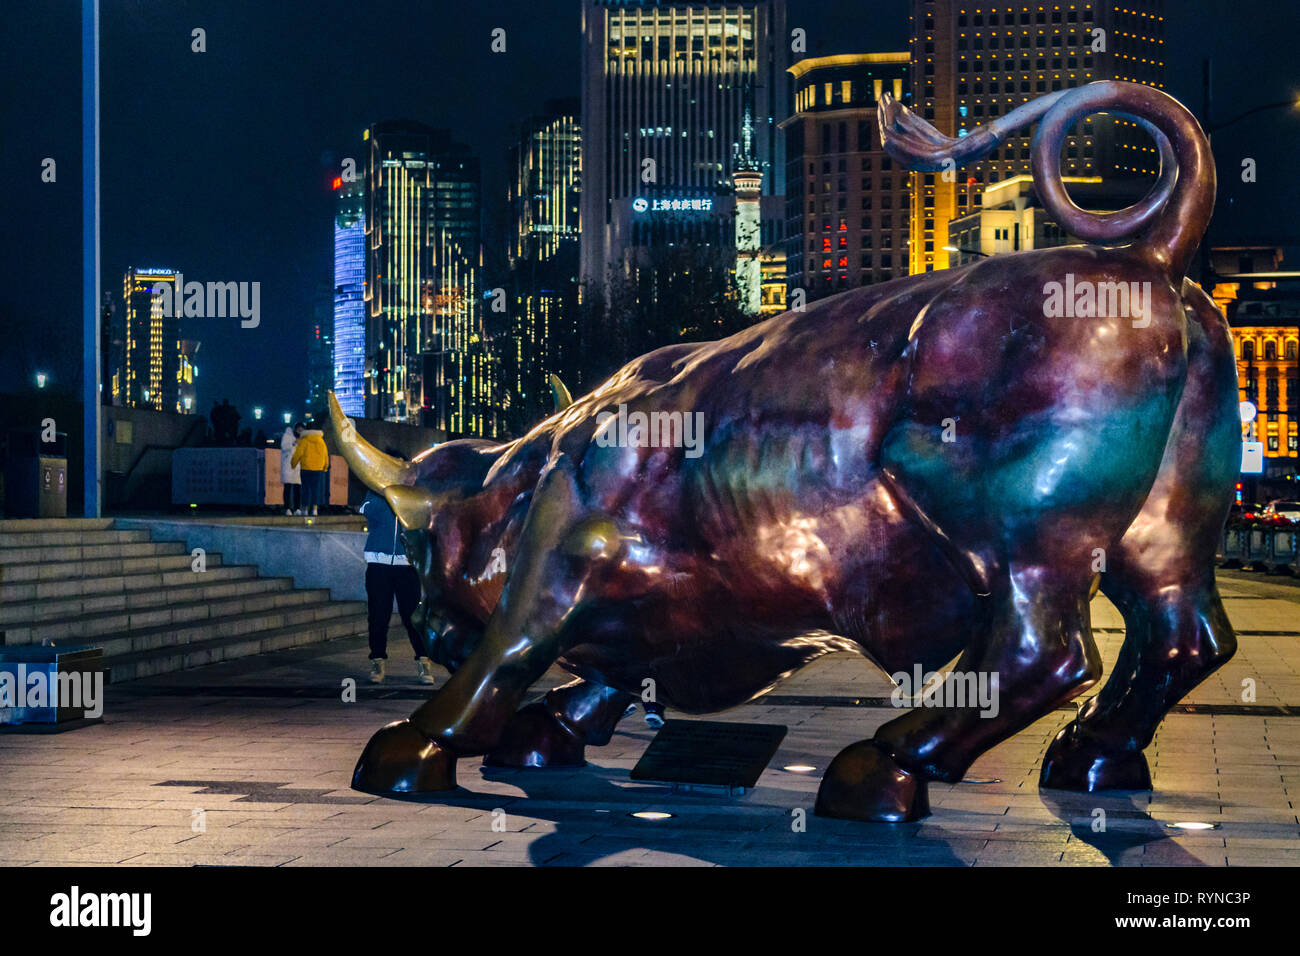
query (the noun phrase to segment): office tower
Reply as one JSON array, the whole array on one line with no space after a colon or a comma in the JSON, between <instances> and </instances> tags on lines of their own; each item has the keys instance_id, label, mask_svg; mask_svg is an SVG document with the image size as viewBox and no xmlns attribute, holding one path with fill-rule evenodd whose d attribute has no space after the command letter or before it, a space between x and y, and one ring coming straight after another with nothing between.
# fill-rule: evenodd
<instances>
[{"instance_id":1,"label":"office tower","mask_svg":"<svg viewBox=\"0 0 1300 956\"><path fill-rule=\"evenodd\" d=\"M162 411L180 411L180 386L182 378L179 320L172 310L164 309L162 289L166 287L168 301L175 301L171 288L177 279L174 270L153 268L143 269L130 268L125 274L123 294L124 304L122 325L123 339L122 363L114 375L112 384L114 404L126 406L147 407Z\"/></svg>"},{"instance_id":2,"label":"office tower","mask_svg":"<svg viewBox=\"0 0 1300 956\"><path fill-rule=\"evenodd\" d=\"M368 151L364 230L366 238L365 301L367 305L366 362L366 415L370 417L420 424L449 421L451 396L442 361L449 342L466 339L461 331L447 326L451 313L435 311L436 290L450 280L439 276L438 269L479 267L480 218L479 164L463 145L452 142L449 132L408 121L378 123L364 133ZM454 250L439 259L441 250Z\"/></svg>"},{"instance_id":3,"label":"office tower","mask_svg":"<svg viewBox=\"0 0 1300 956\"><path fill-rule=\"evenodd\" d=\"M911 0L912 107L947 136L958 136L1043 94L1106 79L1128 80L1163 88L1165 67L1164 0L1098 0L1070 3L946 0ZM909 267L913 273L949 267L948 221L976 211L984 187L1029 172L1032 128L1019 131L985 160L960 169L946 179L943 173L913 173ZM1158 171L1159 151L1134 122L1115 115L1098 115L1082 121L1066 141L1060 162L1063 175L1119 180L1154 177Z\"/></svg>"},{"instance_id":4,"label":"office tower","mask_svg":"<svg viewBox=\"0 0 1300 956\"><path fill-rule=\"evenodd\" d=\"M575 98L547 101L543 113L523 122L518 140L510 149L510 180L508 190L510 218L509 257L512 264L517 260L546 261L557 258L568 248L577 246L580 230L580 199L582 187L582 146L579 119L580 101Z\"/></svg>"},{"instance_id":5,"label":"office tower","mask_svg":"<svg viewBox=\"0 0 1300 956\"><path fill-rule=\"evenodd\" d=\"M344 412L350 416L363 416L365 412L366 317L365 300L365 184L362 176L351 182L338 178L334 183L337 206L333 229L334 245L333 276L333 389Z\"/></svg>"},{"instance_id":6,"label":"office tower","mask_svg":"<svg viewBox=\"0 0 1300 956\"><path fill-rule=\"evenodd\" d=\"M753 110L754 157L764 168L763 199L784 203L784 160L776 120L786 115L789 37L785 28L785 0L753 0L738 3L583 0L582 118L583 162L581 280L604 284L610 269L635 267L639 250L674 242L734 244L732 177L746 106ZM763 245L777 239L779 208L764 214Z\"/></svg>"},{"instance_id":7,"label":"office tower","mask_svg":"<svg viewBox=\"0 0 1300 956\"><path fill-rule=\"evenodd\" d=\"M439 231L433 251L433 278L427 287L425 306L435 333L421 357L424 402L419 423L445 431L449 437L472 437L495 438L502 434L500 361L484 326L484 303L478 288L482 262L468 256L446 232Z\"/></svg>"},{"instance_id":8,"label":"office tower","mask_svg":"<svg viewBox=\"0 0 1300 956\"><path fill-rule=\"evenodd\" d=\"M333 287L328 284L320 284L313 299L311 327L307 345L307 365L305 407L309 414L328 410L327 393L334 385L334 294Z\"/></svg>"},{"instance_id":9,"label":"office tower","mask_svg":"<svg viewBox=\"0 0 1300 956\"><path fill-rule=\"evenodd\" d=\"M570 353L575 347L578 294L577 278L582 180L581 134L578 119L581 103L575 98L548 102L542 114L526 120L510 153L510 178L507 197L510 219L508 245L512 301L508 334L503 337L503 372L509 393L508 427L515 433L522 432L552 409L548 374L562 374Z\"/></svg>"},{"instance_id":10,"label":"office tower","mask_svg":"<svg viewBox=\"0 0 1300 956\"><path fill-rule=\"evenodd\" d=\"M181 339L179 345L178 398L178 411L187 414L196 414L199 408L197 394L197 367L195 361L202 342L194 339Z\"/></svg>"},{"instance_id":11,"label":"office tower","mask_svg":"<svg viewBox=\"0 0 1300 956\"><path fill-rule=\"evenodd\" d=\"M910 177L881 148L877 111L879 100L885 92L905 102L910 57L905 51L834 55L803 59L789 68L794 82L793 115L780 124L786 140L786 269L789 294L801 289L804 301L812 301L838 291L906 275Z\"/></svg>"}]
</instances>

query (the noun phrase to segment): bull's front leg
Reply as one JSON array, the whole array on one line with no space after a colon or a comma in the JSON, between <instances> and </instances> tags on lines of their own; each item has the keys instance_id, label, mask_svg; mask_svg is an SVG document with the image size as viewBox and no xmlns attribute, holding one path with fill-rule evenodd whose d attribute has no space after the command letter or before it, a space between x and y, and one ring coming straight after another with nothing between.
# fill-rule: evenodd
<instances>
[{"instance_id":1,"label":"bull's front leg","mask_svg":"<svg viewBox=\"0 0 1300 956\"><path fill-rule=\"evenodd\" d=\"M611 738L615 727L636 695L580 679L549 691L544 699L524 707L512 717L497 745L484 759L484 765L503 767L575 767L585 765L585 746L604 746Z\"/></svg>"},{"instance_id":2,"label":"bull's front leg","mask_svg":"<svg viewBox=\"0 0 1300 956\"><path fill-rule=\"evenodd\" d=\"M455 765L457 757L487 753L495 749L528 688L559 658L565 647L567 624L577 610L592 558L571 540L580 503L570 467L562 461L540 481L522 531L520 547L503 594L489 621L483 639L434 698L417 709L409 719L387 725L370 738L353 774L353 788L370 793L411 793L455 789Z\"/></svg>"},{"instance_id":3,"label":"bull's front leg","mask_svg":"<svg viewBox=\"0 0 1300 956\"><path fill-rule=\"evenodd\" d=\"M831 762L820 787L815 810L819 815L864 820L899 822L929 815L926 785L928 780L959 781L977 757L1085 689L1101 675L1100 660L1090 633L1087 579L1046 565L1015 566L988 598L979 632L958 662L954 675L972 675L990 689L997 678L992 708L968 697L965 706L919 706L879 727L873 739L850 745Z\"/></svg>"}]
</instances>

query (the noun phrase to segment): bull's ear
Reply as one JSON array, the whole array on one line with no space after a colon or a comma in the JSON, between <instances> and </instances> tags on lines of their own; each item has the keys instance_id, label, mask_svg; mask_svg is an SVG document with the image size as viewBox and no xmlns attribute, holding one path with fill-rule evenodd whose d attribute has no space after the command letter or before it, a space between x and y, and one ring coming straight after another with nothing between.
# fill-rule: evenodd
<instances>
[{"instance_id":1,"label":"bull's ear","mask_svg":"<svg viewBox=\"0 0 1300 956\"><path fill-rule=\"evenodd\" d=\"M558 376L553 373L549 375L549 381L553 395L554 401L554 410L557 412L562 411L572 404L573 400L570 392Z\"/></svg>"},{"instance_id":2,"label":"bull's ear","mask_svg":"<svg viewBox=\"0 0 1300 956\"><path fill-rule=\"evenodd\" d=\"M433 496L422 489L405 485L392 485L384 489L383 495L405 530L422 530L430 527L434 504Z\"/></svg>"}]
</instances>

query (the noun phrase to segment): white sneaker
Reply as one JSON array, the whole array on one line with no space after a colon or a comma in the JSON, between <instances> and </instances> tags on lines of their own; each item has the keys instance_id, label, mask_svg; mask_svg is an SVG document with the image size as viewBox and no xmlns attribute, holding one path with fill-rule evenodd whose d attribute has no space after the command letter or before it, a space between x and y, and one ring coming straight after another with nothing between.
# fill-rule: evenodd
<instances>
[{"instance_id":1,"label":"white sneaker","mask_svg":"<svg viewBox=\"0 0 1300 956\"><path fill-rule=\"evenodd\" d=\"M378 684L383 683L386 677L386 661L383 659L372 659L371 664L369 682L373 684Z\"/></svg>"},{"instance_id":2,"label":"white sneaker","mask_svg":"<svg viewBox=\"0 0 1300 956\"><path fill-rule=\"evenodd\" d=\"M429 658L425 657L417 658L416 677L419 682L425 684L435 684L435 678L432 672L433 663Z\"/></svg>"},{"instance_id":3,"label":"white sneaker","mask_svg":"<svg viewBox=\"0 0 1300 956\"><path fill-rule=\"evenodd\" d=\"M286 516L290 516L293 514L292 513L291 509L286 508L284 511L284 515Z\"/></svg>"},{"instance_id":4,"label":"white sneaker","mask_svg":"<svg viewBox=\"0 0 1300 956\"><path fill-rule=\"evenodd\" d=\"M300 516L304 515L302 509L297 509L293 511L293 515L296 516Z\"/></svg>"}]
</instances>

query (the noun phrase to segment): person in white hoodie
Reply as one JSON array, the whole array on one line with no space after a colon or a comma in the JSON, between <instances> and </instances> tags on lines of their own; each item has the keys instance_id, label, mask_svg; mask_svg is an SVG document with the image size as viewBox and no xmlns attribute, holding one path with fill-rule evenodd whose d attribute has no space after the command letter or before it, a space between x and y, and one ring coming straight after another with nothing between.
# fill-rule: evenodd
<instances>
[{"instance_id":1,"label":"person in white hoodie","mask_svg":"<svg viewBox=\"0 0 1300 956\"><path fill-rule=\"evenodd\" d=\"M305 427L301 421L291 426L287 426L281 440L281 455L280 460L281 478L284 490L285 515L302 515L301 492L301 476L299 466L292 465L291 461L299 438Z\"/></svg>"}]
</instances>

